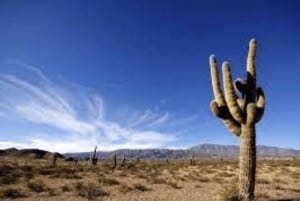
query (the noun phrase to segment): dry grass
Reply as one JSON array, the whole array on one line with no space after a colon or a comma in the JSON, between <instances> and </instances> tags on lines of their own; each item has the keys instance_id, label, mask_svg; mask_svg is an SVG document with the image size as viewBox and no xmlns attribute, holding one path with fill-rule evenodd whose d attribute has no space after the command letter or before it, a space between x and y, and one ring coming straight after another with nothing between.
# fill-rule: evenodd
<instances>
[{"instance_id":1,"label":"dry grass","mask_svg":"<svg viewBox=\"0 0 300 201\"><path fill-rule=\"evenodd\" d=\"M69 200L75 201L79 200L128 201L137 201L141 200L146 201L160 200L169 201L213 201L217 200L224 201L232 201L236 200L237 192L235 187L238 175L238 162L235 160L196 160L194 165L190 165L188 160L169 160L168 163L164 160L158 160L154 161L146 160L141 160L138 162L135 160L127 160L124 166L119 166L113 170L111 161L99 161L96 166L91 166L87 162L81 161L76 164L71 161L58 160L56 167L51 166L49 161L38 159L7 158L3 157L0 161L0 200L40 201ZM295 201L300 200L300 160L261 160L258 162L256 192L257 201Z\"/></svg>"}]
</instances>

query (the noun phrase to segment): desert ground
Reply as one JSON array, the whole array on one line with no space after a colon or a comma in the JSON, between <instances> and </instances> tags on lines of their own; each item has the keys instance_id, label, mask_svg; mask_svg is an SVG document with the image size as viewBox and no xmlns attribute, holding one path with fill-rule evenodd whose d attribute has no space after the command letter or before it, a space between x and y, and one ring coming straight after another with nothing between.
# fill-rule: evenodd
<instances>
[{"instance_id":1,"label":"desert ground","mask_svg":"<svg viewBox=\"0 0 300 201\"><path fill-rule=\"evenodd\" d=\"M195 201L234 200L237 193L236 189L236 185L238 177L238 161L235 159L195 159L195 164L190 164L190 160L126 160L124 165L118 165L114 170L112 160L99 160L97 164L93 165L86 161L73 162L58 158L55 167L49 159L35 159L15 157L0 157L0 200L45 201L66 201L89 200L114 201ZM269 159L267 160L258 160L257 168L256 187L256 198L260 201L300 201L300 159Z\"/></svg>"}]
</instances>

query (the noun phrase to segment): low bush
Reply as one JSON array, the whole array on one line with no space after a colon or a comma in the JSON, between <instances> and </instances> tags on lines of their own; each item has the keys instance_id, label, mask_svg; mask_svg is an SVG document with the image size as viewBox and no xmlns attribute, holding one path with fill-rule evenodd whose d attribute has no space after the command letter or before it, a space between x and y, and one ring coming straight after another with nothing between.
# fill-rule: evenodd
<instances>
[{"instance_id":1,"label":"low bush","mask_svg":"<svg viewBox=\"0 0 300 201\"><path fill-rule=\"evenodd\" d=\"M100 186L98 186L94 183L83 184L82 182L77 182L75 185L75 189L77 193L79 196L87 198L89 200L94 200L100 197L106 196L109 195L108 193L103 190Z\"/></svg>"}]
</instances>

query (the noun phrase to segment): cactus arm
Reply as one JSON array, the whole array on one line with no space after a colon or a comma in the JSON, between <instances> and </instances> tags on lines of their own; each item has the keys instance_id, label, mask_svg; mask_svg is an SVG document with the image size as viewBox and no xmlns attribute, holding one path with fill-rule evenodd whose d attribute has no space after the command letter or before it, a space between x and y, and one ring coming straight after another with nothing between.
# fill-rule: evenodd
<instances>
[{"instance_id":1,"label":"cactus arm","mask_svg":"<svg viewBox=\"0 0 300 201\"><path fill-rule=\"evenodd\" d=\"M254 79L254 84L256 81L256 75L255 60L256 54L257 44L255 39L251 39L249 43L249 50L247 60L247 71Z\"/></svg>"},{"instance_id":2,"label":"cactus arm","mask_svg":"<svg viewBox=\"0 0 300 201\"><path fill-rule=\"evenodd\" d=\"M227 119L223 120L223 122L227 129L232 133L238 137L241 135L241 127L239 123L238 125L238 123L231 119Z\"/></svg>"},{"instance_id":3,"label":"cactus arm","mask_svg":"<svg viewBox=\"0 0 300 201\"><path fill-rule=\"evenodd\" d=\"M257 45L255 39L251 39L249 43L249 50L247 58L247 89L248 93L246 95L246 102L255 102L256 100L256 72L255 61Z\"/></svg>"},{"instance_id":4,"label":"cactus arm","mask_svg":"<svg viewBox=\"0 0 300 201\"><path fill-rule=\"evenodd\" d=\"M229 110L235 121L242 123L243 121L243 115L242 111L237 102L237 97L234 91L234 86L233 88L232 80L231 76L230 69L228 62L224 62L222 67L223 73L223 83L224 87L225 97L227 104Z\"/></svg>"},{"instance_id":5,"label":"cactus arm","mask_svg":"<svg viewBox=\"0 0 300 201\"><path fill-rule=\"evenodd\" d=\"M218 105L221 106L225 106L226 104L225 99L222 92L219 79L218 72L216 57L213 55L212 54L209 58L210 67L211 73L211 79L213 91L214 96Z\"/></svg>"},{"instance_id":6,"label":"cactus arm","mask_svg":"<svg viewBox=\"0 0 300 201\"><path fill-rule=\"evenodd\" d=\"M214 100L212 100L210 104L210 107L213 114L218 117L222 119L226 119L230 118L230 114L228 110L227 106L218 106L217 102Z\"/></svg>"},{"instance_id":7,"label":"cactus arm","mask_svg":"<svg viewBox=\"0 0 300 201\"><path fill-rule=\"evenodd\" d=\"M241 132L241 128L240 124L239 124L235 121L234 120L230 114L227 107L221 106L220 108L217 104L215 100L212 100L210 104L211 110L215 116L216 116L222 119L224 124L230 132L237 136L240 136Z\"/></svg>"},{"instance_id":8,"label":"cactus arm","mask_svg":"<svg viewBox=\"0 0 300 201\"><path fill-rule=\"evenodd\" d=\"M262 88L260 87L258 87L257 90L257 98L256 109L257 111L256 122L259 122L261 119L264 113L265 107L265 96Z\"/></svg>"}]
</instances>

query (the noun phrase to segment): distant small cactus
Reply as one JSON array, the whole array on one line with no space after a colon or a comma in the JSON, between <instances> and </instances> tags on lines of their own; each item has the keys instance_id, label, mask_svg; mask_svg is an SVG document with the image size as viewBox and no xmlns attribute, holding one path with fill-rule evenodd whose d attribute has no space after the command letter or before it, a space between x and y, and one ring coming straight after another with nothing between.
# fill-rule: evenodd
<instances>
[{"instance_id":1,"label":"distant small cactus","mask_svg":"<svg viewBox=\"0 0 300 201\"><path fill-rule=\"evenodd\" d=\"M123 154L122 159L121 165L124 166L125 166L126 159L125 154Z\"/></svg>"},{"instance_id":2,"label":"distant small cactus","mask_svg":"<svg viewBox=\"0 0 300 201\"><path fill-rule=\"evenodd\" d=\"M115 169L117 166L117 157L116 153L114 153L113 158L113 167L111 168Z\"/></svg>"},{"instance_id":3,"label":"distant small cactus","mask_svg":"<svg viewBox=\"0 0 300 201\"><path fill-rule=\"evenodd\" d=\"M91 152L90 157L90 162L92 165L96 165L98 160L97 150L97 146L96 145L93 152Z\"/></svg>"},{"instance_id":4,"label":"distant small cactus","mask_svg":"<svg viewBox=\"0 0 300 201\"><path fill-rule=\"evenodd\" d=\"M196 164L195 161L194 155L192 155L192 157L190 159L190 165L192 166Z\"/></svg>"},{"instance_id":5,"label":"distant small cactus","mask_svg":"<svg viewBox=\"0 0 300 201\"><path fill-rule=\"evenodd\" d=\"M52 165L55 166L56 166L57 158L57 153L53 153L52 156Z\"/></svg>"}]
</instances>

